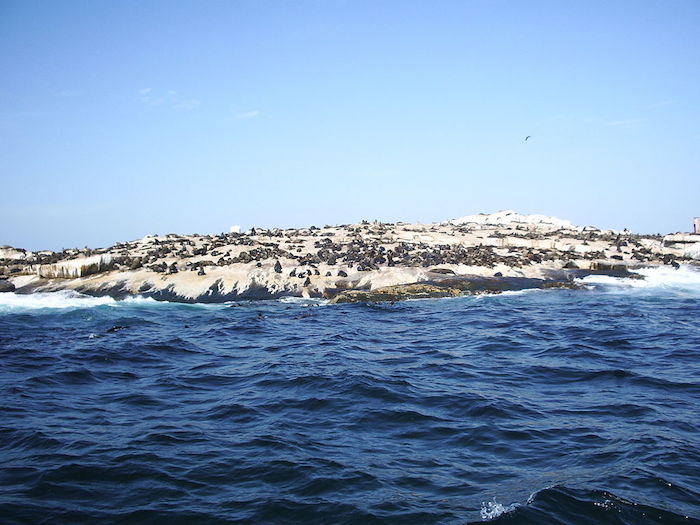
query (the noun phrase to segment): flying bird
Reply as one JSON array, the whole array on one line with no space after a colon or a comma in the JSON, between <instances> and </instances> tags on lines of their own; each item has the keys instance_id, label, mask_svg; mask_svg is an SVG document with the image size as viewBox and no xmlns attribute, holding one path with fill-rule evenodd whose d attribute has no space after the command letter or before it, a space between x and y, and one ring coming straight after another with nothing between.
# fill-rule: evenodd
<instances>
[{"instance_id":1,"label":"flying bird","mask_svg":"<svg viewBox=\"0 0 700 525\"><path fill-rule=\"evenodd\" d=\"M532 137L529 135L525 137L525 141L526 141L530 138Z\"/></svg>"}]
</instances>

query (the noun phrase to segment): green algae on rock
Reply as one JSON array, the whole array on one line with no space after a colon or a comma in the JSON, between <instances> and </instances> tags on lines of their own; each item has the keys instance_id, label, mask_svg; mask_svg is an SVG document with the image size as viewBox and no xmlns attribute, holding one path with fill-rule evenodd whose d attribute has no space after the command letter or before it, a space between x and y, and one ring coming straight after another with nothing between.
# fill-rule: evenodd
<instances>
[{"instance_id":1,"label":"green algae on rock","mask_svg":"<svg viewBox=\"0 0 700 525\"><path fill-rule=\"evenodd\" d=\"M334 304L339 303L378 302L384 302L413 299L455 297L462 294L460 290L454 288L422 283L399 285L389 286L370 291L365 291L351 290L342 292L333 298L330 302Z\"/></svg>"}]
</instances>

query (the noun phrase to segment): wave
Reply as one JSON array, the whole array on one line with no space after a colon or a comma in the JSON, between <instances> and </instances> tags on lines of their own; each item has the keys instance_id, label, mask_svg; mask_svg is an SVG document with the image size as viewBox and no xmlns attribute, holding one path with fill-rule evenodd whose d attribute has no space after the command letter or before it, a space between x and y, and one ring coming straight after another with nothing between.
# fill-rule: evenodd
<instances>
[{"instance_id":1,"label":"wave","mask_svg":"<svg viewBox=\"0 0 700 525\"><path fill-rule=\"evenodd\" d=\"M493 501L483 502L480 512L481 519L485 521L493 520L505 514L511 513L521 506L520 504L516 503L506 506L498 503L494 497Z\"/></svg>"},{"instance_id":2,"label":"wave","mask_svg":"<svg viewBox=\"0 0 700 525\"><path fill-rule=\"evenodd\" d=\"M517 503L505 506L495 500L483 503L480 514L483 521L501 524L524 524L539 523L593 525L609 524L622 525L637 525L647 523L682 524L699 524L698 520L690 516L669 510L628 500L605 490L595 490L575 489L563 486L551 486L533 493L524 505Z\"/></svg>"},{"instance_id":3,"label":"wave","mask_svg":"<svg viewBox=\"0 0 700 525\"><path fill-rule=\"evenodd\" d=\"M248 304L234 301L223 303L174 303L167 301L160 301L149 297L131 296L118 300L108 296L94 297L70 290L64 290L55 292L42 292L26 294L11 292L0 293L0 313L19 311L45 309L68 309L91 308L101 306L114 307L165 304L176 304L189 307L210 308L218 309L234 306L242 306ZM325 306L330 302L323 299L292 297L283 297L277 300L261 301L257 303L272 303L276 302L296 306L306 307Z\"/></svg>"},{"instance_id":4,"label":"wave","mask_svg":"<svg viewBox=\"0 0 700 525\"><path fill-rule=\"evenodd\" d=\"M508 290L502 291L498 293L489 293L477 295L472 297L481 298L494 298L503 297L520 296L540 292L544 291L542 289L534 288L527 288L520 290Z\"/></svg>"},{"instance_id":5,"label":"wave","mask_svg":"<svg viewBox=\"0 0 700 525\"><path fill-rule=\"evenodd\" d=\"M285 296L276 300L280 303L285 304L297 305L307 307L312 306L324 306L330 303L327 299L311 298L307 298L292 296Z\"/></svg>"},{"instance_id":6,"label":"wave","mask_svg":"<svg viewBox=\"0 0 700 525\"><path fill-rule=\"evenodd\" d=\"M631 271L637 278L614 277L605 275L591 275L575 281L591 289L609 292L647 291L652 292L670 292L694 295L700 295L700 269L687 265L683 265L676 269L666 266L642 268Z\"/></svg>"},{"instance_id":7,"label":"wave","mask_svg":"<svg viewBox=\"0 0 700 525\"><path fill-rule=\"evenodd\" d=\"M109 306L151 304L159 303L153 299L137 296L118 301L110 297L95 297L86 295L73 291L63 290L65 291L25 294L19 294L12 292L0 293L0 312L6 312L43 309L64 309L91 308L101 306Z\"/></svg>"}]
</instances>

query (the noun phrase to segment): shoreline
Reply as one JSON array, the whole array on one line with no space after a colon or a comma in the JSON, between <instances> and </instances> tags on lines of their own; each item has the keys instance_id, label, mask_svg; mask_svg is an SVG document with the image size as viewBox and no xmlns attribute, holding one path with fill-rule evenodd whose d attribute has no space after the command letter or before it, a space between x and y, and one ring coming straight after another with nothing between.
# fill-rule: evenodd
<instances>
[{"instance_id":1,"label":"shoreline","mask_svg":"<svg viewBox=\"0 0 700 525\"><path fill-rule=\"evenodd\" d=\"M88 285L77 285L75 281L69 280L34 281L11 290L3 290L20 295L30 295L38 293L55 293L65 291L75 292L90 297L107 297L117 300L132 298L152 299L158 301L188 304L219 304L242 301L275 300L284 298L317 299L326 300L330 304L365 302L392 302L411 299L438 298L478 295L494 295L506 292L529 290L565 289L578 290L586 288L574 280L593 275L599 275L635 279L642 278L632 272L616 270L606 271L579 271L568 272L560 278L501 277L463 276L399 284L376 288L350 288L325 294L269 293L263 289L231 294L222 294L209 288L200 295L192 297L185 297L178 295L169 287L152 291L147 289L135 293L127 290L121 285L92 287Z\"/></svg>"},{"instance_id":2,"label":"shoreline","mask_svg":"<svg viewBox=\"0 0 700 525\"><path fill-rule=\"evenodd\" d=\"M700 263L679 247L667 244L662 237L575 226L559 219L502 212L435 224L373 223L282 230L253 228L250 232L213 235L177 235L151 236L101 249L31 252L9 247L0 247L0 291L15 291L19 294L71 290L93 296L109 296L117 299L134 296L186 303L208 303L288 297L322 298L335 302L390 300L512 291L528 288L577 288L574 279L591 275L634 276L634 268Z\"/></svg>"}]
</instances>

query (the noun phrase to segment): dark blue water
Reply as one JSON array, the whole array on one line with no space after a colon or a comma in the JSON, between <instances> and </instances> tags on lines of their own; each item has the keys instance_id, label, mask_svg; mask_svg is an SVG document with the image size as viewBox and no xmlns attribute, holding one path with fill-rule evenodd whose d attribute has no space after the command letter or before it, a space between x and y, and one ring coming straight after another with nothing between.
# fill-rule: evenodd
<instances>
[{"instance_id":1,"label":"dark blue water","mask_svg":"<svg viewBox=\"0 0 700 525\"><path fill-rule=\"evenodd\" d=\"M369 305L322 305L310 302L261 302L232 307L70 298L64 295L24 298L6 294L0 304L0 516L3 523L457 523L493 519L493 523L700 523L700 287L682 286L633 289L611 285L592 291L537 291L518 294Z\"/></svg>"}]
</instances>

